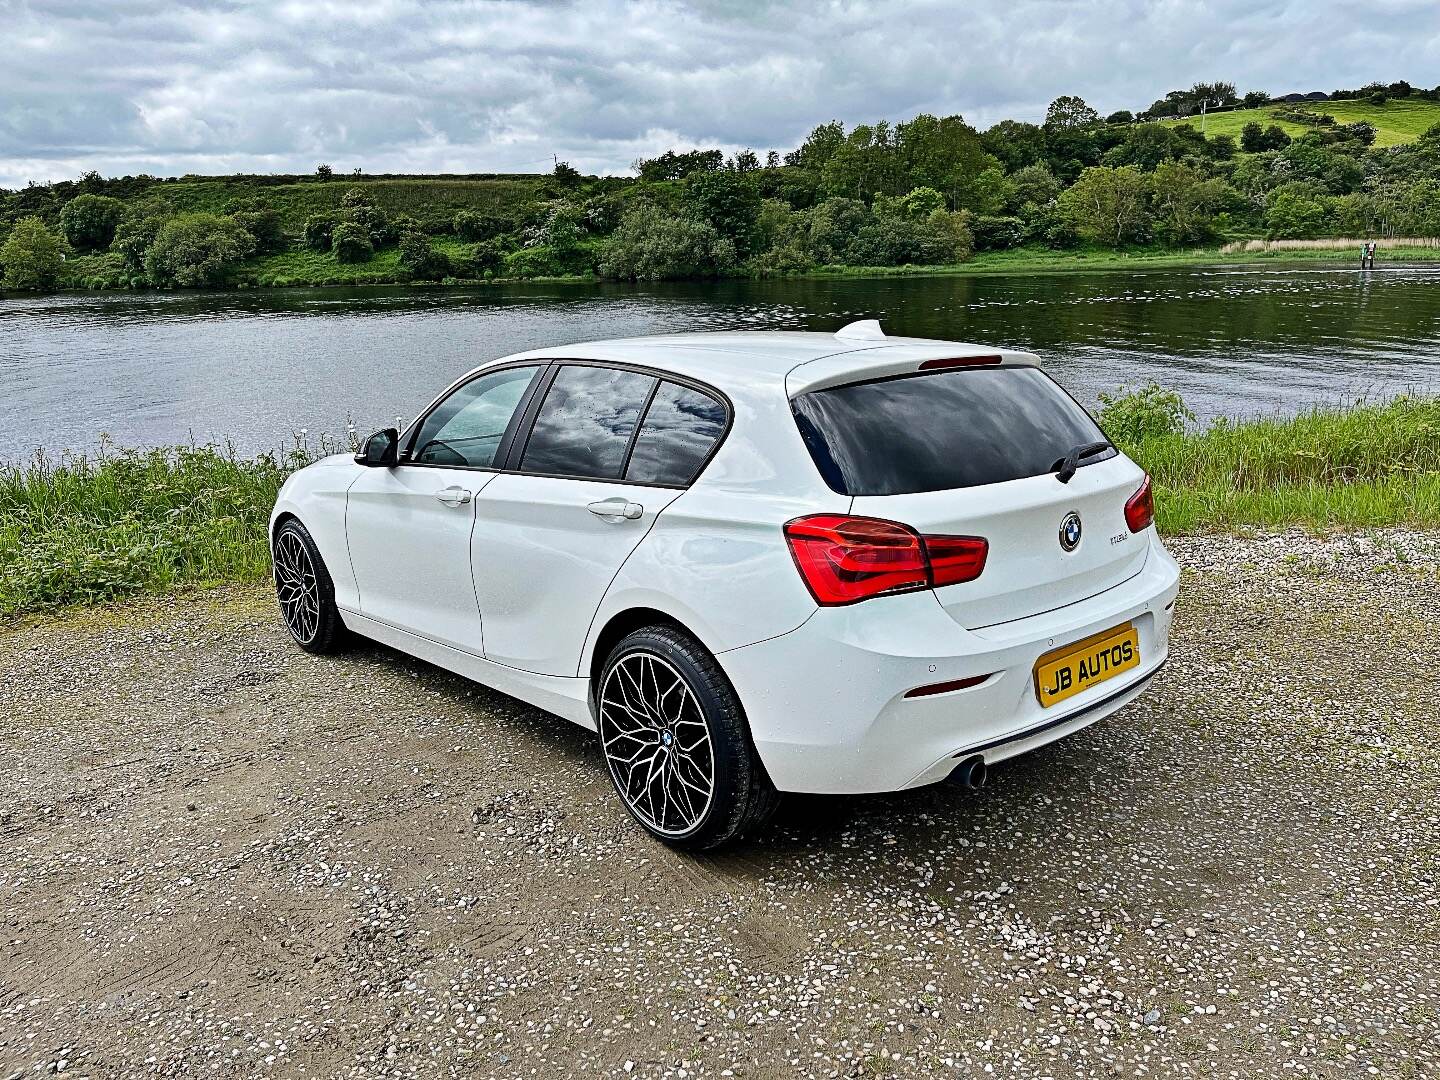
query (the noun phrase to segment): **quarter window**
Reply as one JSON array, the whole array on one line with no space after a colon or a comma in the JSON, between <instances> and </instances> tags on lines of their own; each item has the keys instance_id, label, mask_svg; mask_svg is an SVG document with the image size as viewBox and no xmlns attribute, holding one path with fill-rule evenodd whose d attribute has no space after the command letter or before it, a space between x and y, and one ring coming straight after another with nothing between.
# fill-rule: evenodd
<instances>
[{"instance_id":1,"label":"quarter window","mask_svg":"<svg viewBox=\"0 0 1440 1080\"><path fill-rule=\"evenodd\" d=\"M535 366L503 369L474 379L455 390L426 417L417 436L411 460L416 463L457 467L490 467L518 406L537 370Z\"/></svg>"},{"instance_id":2,"label":"quarter window","mask_svg":"<svg viewBox=\"0 0 1440 1080\"><path fill-rule=\"evenodd\" d=\"M646 413L624 477L630 482L682 486L692 482L725 429L726 412L723 404L710 395L672 382L662 382Z\"/></svg>"},{"instance_id":3,"label":"quarter window","mask_svg":"<svg viewBox=\"0 0 1440 1080\"><path fill-rule=\"evenodd\" d=\"M560 367L539 411L519 467L523 472L603 479L620 479L635 426L657 381L654 377L627 370L573 364Z\"/></svg>"}]
</instances>

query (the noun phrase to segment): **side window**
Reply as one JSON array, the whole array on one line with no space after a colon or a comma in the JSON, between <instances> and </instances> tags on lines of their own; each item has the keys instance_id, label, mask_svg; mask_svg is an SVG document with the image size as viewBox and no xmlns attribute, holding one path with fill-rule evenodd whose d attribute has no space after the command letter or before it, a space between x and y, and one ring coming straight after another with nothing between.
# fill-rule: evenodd
<instances>
[{"instance_id":1,"label":"side window","mask_svg":"<svg viewBox=\"0 0 1440 1080\"><path fill-rule=\"evenodd\" d=\"M561 366L538 413L519 468L524 472L604 479L620 479L635 425L657 380L651 376L625 370L582 365Z\"/></svg>"},{"instance_id":2,"label":"side window","mask_svg":"<svg viewBox=\"0 0 1440 1080\"><path fill-rule=\"evenodd\" d=\"M523 396L538 369L534 366L503 369L474 379L458 388L438 405L424 420L415 441L411 462L458 467L489 467Z\"/></svg>"},{"instance_id":3,"label":"side window","mask_svg":"<svg viewBox=\"0 0 1440 1080\"><path fill-rule=\"evenodd\" d=\"M727 411L722 403L710 395L671 382L662 382L644 418L626 473L626 479L633 482L685 486L692 482L725 429Z\"/></svg>"}]
</instances>

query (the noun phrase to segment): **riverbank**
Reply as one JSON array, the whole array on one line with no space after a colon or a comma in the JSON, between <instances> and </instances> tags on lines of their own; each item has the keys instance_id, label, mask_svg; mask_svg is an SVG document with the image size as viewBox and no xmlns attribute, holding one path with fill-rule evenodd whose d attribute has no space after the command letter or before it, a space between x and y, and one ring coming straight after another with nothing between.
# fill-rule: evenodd
<instances>
[{"instance_id":1,"label":"riverbank","mask_svg":"<svg viewBox=\"0 0 1440 1080\"><path fill-rule=\"evenodd\" d=\"M187 587L262 580L270 570L265 526L279 486L288 472L337 447L300 445L249 459L215 446L149 450L113 450L95 458L40 459L0 469L0 614L10 615ZM1317 532L1395 527L1440 527L1440 398L1412 399L1309 412L1293 417L1217 423L1197 430L1169 431L1178 412L1144 393L1115 399L1101 410L1101 420L1124 449L1154 476L1158 528L1166 535L1298 526Z\"/></svg>"},{"instance_id":2,"label":"riverbank","mask_svg":"<svg viewBox=\"0 0 1440 1080\"><path fill-rule=\"evenodd\" d=\"M1281 267L1292 264L1309 268L1359 269L1359 241L1352 250L1327 248L1281 248L1227 251L1220 247L1173 250L1149 248L1112 249L1104 248L1058 249L1031 247L978 253L964 263L890 266L825 266L780 276L793 280L854 279L1002 274L1039 274L1185 268ZM423 291L453 286L470 287L521 283L586 283L600 280L593 274L509 276L478 278L447 277L441 281L414 281L394 249L380 249L366 263L340 263L330 253L294 250L250 260L233 274L229 289L407 285ZM70 258L61 277L63 291L129 291L128 276L118 255L108 254ZM1401 246L1382 249L1377 255L1376 269L1440 265L1440 246ZM455 240L437 239L431 245L438 251L459 261L467 246Z\"/></svg>"},{"instance_id":3,"label":"riverbank","mask_svg":"<svg viewBox=\"0 0 1440 1080\"><path fill-rule=\"evenodd\" d=\"M386 648L362 643L340 656L312 657L288 640L268 588L258 584L7 622L0 639L0 876L5 898L0 1075L147 1076L163 1064L195 1074L262 1076L725 1076L1059 1076L1428 1077L1440 1069L1440 919L1434 870L1440 767L1432 727L1440 657L1440 534L1318 539L1294 534L1173 539L1184 574L1167 667L1123 714L998 768L978 794L942 786L882 797L789 797L764 832L721 853L680 856L647 839L617 804L591 733Z\"/></svg>"}]
</instances>

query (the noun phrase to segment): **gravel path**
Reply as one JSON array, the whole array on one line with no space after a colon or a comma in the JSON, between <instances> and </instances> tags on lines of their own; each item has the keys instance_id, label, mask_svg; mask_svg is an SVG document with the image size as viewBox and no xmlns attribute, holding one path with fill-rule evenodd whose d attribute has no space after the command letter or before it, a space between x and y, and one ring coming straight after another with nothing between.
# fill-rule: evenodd
<instances>
[{"instance_id":1,"label":"gravel path","mask_svg":"<svg viewBox=\"0 0 1440 1080\"><path fill-rule=\"evenodd\" d=\"M0 632L0 1076L499 1076L995 1076L1440 1077L1440 768L1435 739L1440 674L1440 536L1391 533L1363 540L1187 538L1172 543L1187 572L1171 663L1142 702L1066 741L997 769L981 794L935 789L874 798L791 798L765 835L709 858L680 857L642 837L615 800L589 736L579 729L378 646L318 659L288 645L265 590L240 588L81 612Z\"/></svg>"}]
</instances>

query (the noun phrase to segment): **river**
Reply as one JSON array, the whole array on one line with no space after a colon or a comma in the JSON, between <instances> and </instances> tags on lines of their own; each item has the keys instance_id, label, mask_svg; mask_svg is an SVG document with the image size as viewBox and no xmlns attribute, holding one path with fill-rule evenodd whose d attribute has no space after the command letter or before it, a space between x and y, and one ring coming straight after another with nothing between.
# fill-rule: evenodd
<instances>
[{"instance_id":1,"label":"river","mask_svg":"<svg viewBox=\"0 0 1440 1080\"><path fill-rule=\"evenodd\" d=\"M528 348L600 338L683 330L748 329L834 329L855 318L879 318L889 333L1029 347L1043 356L1051 373L1088 405L1102 392L1152 381L1180 391L1200 418L1291 412L1315 405L1440 389L1440 269L1322 270L1253 267L950 277L660 284L506 285L468 289L340 288L201 293L93 294L0 298L0 460L20 460L35 451L92 451L104 436L123 446L227 439L247 454L289 442L298 432L340 434L351 421L362 432L416 411L459 373L487 359Z\"/></svg>"}]
</instances>

